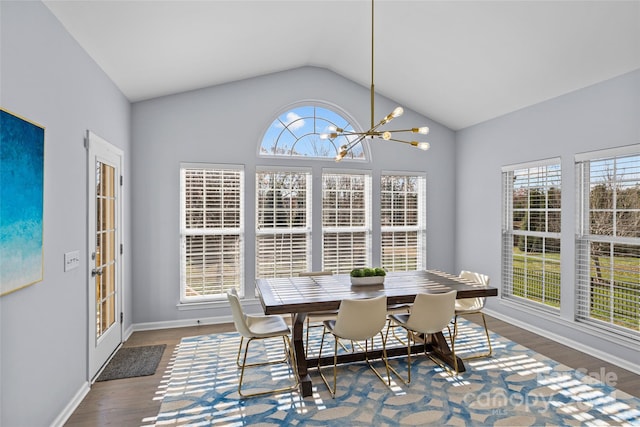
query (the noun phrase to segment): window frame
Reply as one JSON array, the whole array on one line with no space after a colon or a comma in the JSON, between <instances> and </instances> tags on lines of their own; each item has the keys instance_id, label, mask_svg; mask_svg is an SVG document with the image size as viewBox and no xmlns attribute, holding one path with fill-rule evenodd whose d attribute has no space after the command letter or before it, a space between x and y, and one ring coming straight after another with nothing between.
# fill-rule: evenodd
<instances>
[{"instance_id":1,"label":"window frame","mask_svg":"<svg viewBox=\"0 0 640 427\"><path fill-rule=\"evenodd\" d=\"M352 268L371 266L372 258L372 174L371 170L351 169L323 168L321 174L322 189L321 190L321 224L322 270L331 271L335 274L342 273L348 273ZM338 175L356 177L362 177L364 209L363 225L359 226L351 226L325 225L325 178L329 176L335 176ZM335 234L337 239L342 235L355 234L353 233L364 233L364 244L365 254L362 260L358 261L352 252L350 256L344 256L342 251L340 255L336 255L329 259L327 247L327 235L331 234ZM335 251L340 251L340 247L337 243Z\"/></svg>"},{"instance_id":2,"label":"window frame","mask_svg":"<svg viewBox=\"0 0 640 427\"><path fill-rule=\"evenodd\" d=\"M312 169L304 167L257 166L255 176L256 183L255 190L255 278L278 277L287 277L301 272L310 270L312 261L312 220L313 216L312 201L312 183L313 179ZM300 227L260 227L261 221L260 217L261 213L260 200L259 175L268 173L291 174L301 174L305 181L305 223ZM290 269L288 270L289 276L284 276L277 271L283 271L274 264L273 269L274 274L264 275L260 272L265 269L260 266L260 259L258 252L261 246L259 242L261 237L281 235L302 235L305 246L304 253L305 258L303 263L292 264ZM291 253L289 258L293 258L295 254ZM273 215L277 214L275 207ZM290 241L294 241L293 237Z\"/></svg>"},{"instance_id":3,"label":"window frame","mask_svg":"<svg viewBox=\"0 0 640 427\"><path fill-rule=\"evenodd\" d=\"M339 151L340 146L348 142L353 136L341 135L334 139L328 138L322 140L326 143L330 144L333 150L329 155L298 155L292 154L292 148L300 141L315 134L318 139L323 132L318 132L315 128L318 121L326 121L335 124L331 119L316 114L317 109L324 109L345 122L339 126L347 130L351 129L356 132L364 131L355 118L337 106L328 102L316 100L304 100L288 105L281 109L268 126L258 144L257 151L257 157L265 159L318 160L334 160ZM295 139L289 151L272 153L270 149L265 149L264 145L270 143L266 140L274 128L283 128L282 134L295 121L304 118L313 119L314 125L314 132L308 132L297 137L294 131L289 132ZM371 156L368 138L357 144L341 162L349 162L366 163L370 162ZM307 108L314 108L313 117L299 116L298 111ZM295 115L287 120L282 120L282 117L290 114ZM279 142L279 138L272 142L277 146Z\"/></svg>"},{"instance_id":4,"label":"window frame","mask_svg":"<svg viewBox=\"0 0 640 427\"><path fill-rule=\"evenodd\" d=\"M606 300L606 292L616 292L616 281L627 285L640 287L640 272L637 273L636 282L624 282L614 279L613 284L607 277L625 273L622 263L610 262L617 257L616 247L636 247L640 252L640 237L619 236L616 219L621 210L616 203L617 191L612 191L612 205L610 210L611 226L611 234L594 233L592 229L591 212L603 209L592 207L591 190L601 182L607 183L611 182L615 189L621 181L615 179L618 161L630 157L640 157L640 144L633 145L578 154L575 157L576 192L576 232L575 271L576 277L575 300L575 321L587 325L613 336L623 336L640 342L640 328L636 330L615 323L616 315L620 316L620 310L614 310L616 299L609 296L608 311L609 321L604 320L602 315L591 316L592 310L607 311L598 303ZM614 168L614 180L595 181L592 176L592 163L613 162ZM599 257L597 264L592 264L592 249L594 245L609 249ZM594 268L600 285L601 295L594 294L591 287L593 281L592 274ZM617 298L624 301L628 298L636 298L631 293ZM624 293L624 289L618 288L618 292ZM640 210L630 209L640 214ZM604 265L608 258L608 268ZM634 275L624 277L633 279Z\"/></svg>"},{"instance_id":5,"label":"window frame","mask_svg":"<svg viewBox=\"0 0 640 427\"><path fill-rule=\"evenodd\" d=\"M187 282L189 278L186 266L189 255L187 251L187 236L237 236L237 261L234 268L237 272L233 279L240 296L245 296L245 282L244 241L245 237L244 222L244 200L245 196L244 165L196 163L181 162L179 168L180 180L179 184L180 196L180 220L179 224L180 244L180 304L190 304L226 300L225 283L218 284L222 290L218 293L196 296L187 296ZM184 173L189 170L218 171L224 173L232 173L237 174L238 186L237 210L238 222L238 227L209 227L191 228L187 226L186 187L186 178ZM208 209L203 202L203 210ZM226 253L224 249L219 254Z\"/></svg>"},{"instance_id":6,"label":"window frame","mask_svg":"<svg viewBox=\"0 0 640 427\"><path fill-rule=\"evenodd\" d=\"M415 262L415 270L419 270L426 269L427 247L426 220L427 222L427 174L423 172L389 171L382 171L380 179L380 266L388 271L407 271L410 264ZM383 225L384 197L385 191L383 187L383 181L386 177L405 178L413 178L417 180L416 202L417 212L415 212L417 220L415 225ZM405 258L407 259L404 270L397 267L401 267L394 262L386 265L384 251L385 245L385 233L416 233L416 255L412 262L407 255L407 251L405 251ZM393 204L389 209L393 216L394 209ZM403 213L407 214L406 209Z\"/></svg>"},{"instance_id":7,"label":"window frame","mask_svg":"<svg viewBox=\"0 0 640 427\"><path fill-rule=\"evenodd\" d=\"M562 302L561 295L562 282L561 277L562 256L561 221L562 166L560 157L511 165L502 167L503 217L502 222L502 271L501 298L534 308L550 312L559 315ZM549 175L549 167L557 168L557 174L559 185L558 193L560 208L549 208L548 190L554 186L545 187L545 208L532 210L529 194L527 192L527 206L524 210L529 213L535 212L544 214L544 221L545 231L528 230L516 230L514 226L514 181L518 171L526 171L531 177L531 171L536 169L545 168L545 183ZM514 254L515 240L522 237L527 248L529 239L541 239L543 252L541 257L528 256L526 249L522 258L525 266L523 270L523 289L524 295L518 295L514 290ZM527 296L530 286L534 288L534 275L540 270L540 298ZM557 240L558 253L557 262L553 261L552 257L546 257L553 251L547 251L547 244L548 240ZM558 212L557 222L558 226L558 231L549 231L549 212ZM557 297L557 307L546 302L550 293ZM539 261L543 268L529 269L527 264L529 260L534 263ZM557 272L546 271L546 264L557 264ZM557 286L557 292L551 292L553 286ZM557 284L552 283L554 275L557 280ZM530 221L528 214L526 218ZM525 187L530 189L535 187Z\"/></svg>"}]
</instances>

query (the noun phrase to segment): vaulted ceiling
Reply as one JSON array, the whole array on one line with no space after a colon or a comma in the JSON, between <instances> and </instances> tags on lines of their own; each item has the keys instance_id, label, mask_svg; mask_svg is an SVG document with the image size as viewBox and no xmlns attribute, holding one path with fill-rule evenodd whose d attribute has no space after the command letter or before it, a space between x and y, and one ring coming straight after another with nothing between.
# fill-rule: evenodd
<instances>
[{"instance_id":1,"label":"vaulted ceiling","mask_svg":"<svg viewBox=\"0 0 640 427\"><path fill-rule=\"evenodd\" d=\"M495 1L377 0L375 4L375 88L378 93L456 130L461 129L640 68L640 0ZM329 69L368 88L371 83L371 2L367 0L295 0L106 1L94 0L56 1L43 1L71 34L132 102L309 65Z\"/></svg>"}]
</instances>

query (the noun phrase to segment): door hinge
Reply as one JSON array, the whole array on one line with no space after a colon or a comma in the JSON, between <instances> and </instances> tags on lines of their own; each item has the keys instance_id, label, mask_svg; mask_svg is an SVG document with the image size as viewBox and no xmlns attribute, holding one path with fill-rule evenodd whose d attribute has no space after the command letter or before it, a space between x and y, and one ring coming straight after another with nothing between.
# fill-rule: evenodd
<instances>
[{"instance_id":1,"label":"door hinge","mask_svg":"<svg viewBox=\"0 0 640 427\"><path fill-rule=\"evenodd\" d=\"M120 185L123 186L123 177L121 174L120 179Z\"/></svg>"},{"instance_id":2,"label":"door hinge","mask_svg":"<svg viewBox=\"0 0 640 427\"><path fill-rule=\"evenodd\" d=\"M123 244L120 244L120 253L122 256L123 252Z\"/></svg>"},{"instance_id":3,"label":"door hinge","mask_svg":"<svg viewBox=\"0 0 640 427\"><path fill-rule=\"evenodd\" d=\"M121 312L120 315L120 322L122 325L123 321L123 312Z\"/></svg>"}]
</instances>

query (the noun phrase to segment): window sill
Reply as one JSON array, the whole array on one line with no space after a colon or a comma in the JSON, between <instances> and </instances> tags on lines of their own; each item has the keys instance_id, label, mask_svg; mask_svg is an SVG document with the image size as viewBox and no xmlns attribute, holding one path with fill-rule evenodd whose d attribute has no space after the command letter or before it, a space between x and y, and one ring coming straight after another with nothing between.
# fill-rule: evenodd
<instances>
[{"instance_id":1,"label":"window sill","mask_svg":"<svg viewBox=\"0 0 640 427\"><path fill-rule=\"evenodd\" d=\"M229 302L225 299L221 299L219 300L205 301L182 303L178 303L176 306L179 311L198 310L225 308L229 307ZM252 308L261 306L259 299L255 298L246 298L241 300L242 304L247 308Z\"/></svg>"}]
</instances>

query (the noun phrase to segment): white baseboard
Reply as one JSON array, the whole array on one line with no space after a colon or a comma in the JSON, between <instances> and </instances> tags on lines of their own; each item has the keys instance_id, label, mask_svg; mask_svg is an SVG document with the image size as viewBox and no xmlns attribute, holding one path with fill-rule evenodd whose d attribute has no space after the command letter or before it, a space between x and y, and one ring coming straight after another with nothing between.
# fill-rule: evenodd
<instances>
[{"instance_id":1,"label":"white baseboard","mask_svg":"<svg viewBox=\"0 0 640 427\"><path fill-rule=\"evenodd\" d=\"M168 329L184 327L189 327L203 325L208 325L228 323L234 322L231 316L218 316L214 317L202 318L197 320L191 319L168 321L139 323L132 325L131 332L164 329Z\"/></svg>"},{"instance_id":2,"label":"white baseboard","mask_svg":"<svg viewBox=\"0 0 640 427\"><path fill-rule=\"evenodd\" d=\"M134 331L134 326L132 323L127 329L123 331L123 342L127 341L130 337L131 335Z\"/></svg>"},{"instance_id":3,"label":"white baseboard","mask_svg":"<svg viewBox=\"0 0 640 427\"><path fill-rule=\"evenodd\" d=\"M600 359L608 362L639 375L640 375L640 366L625 359L622 359L610 353L607 353L573 340L565 336L561 336L544 329L539 328L529 323L523 322L517 319L486 308L483 311L488 315L518 327L549 339Z\"/></svg>"},{"instance_id":4,"label":"white baseboard","mask_svg":"<svg viewBox=\"0 0 640 427\"><path fill-rule=\"evenodd\" d=\"M68 420L89 392L90 390L90 382L85 382L76 393L63 410L56 418L51 424L51 427L62 427Z\"/></svg>"}]
</instances>

